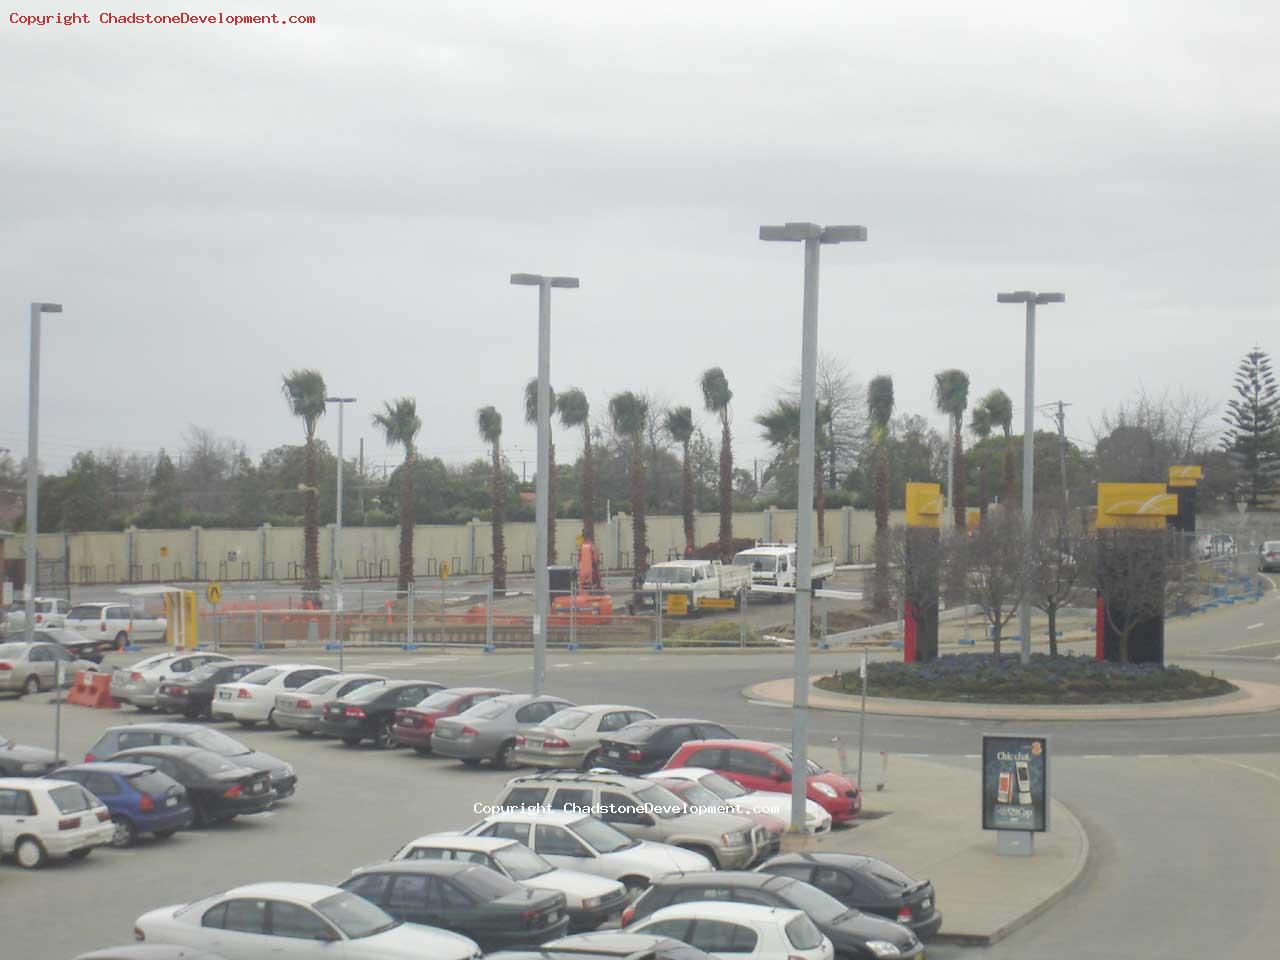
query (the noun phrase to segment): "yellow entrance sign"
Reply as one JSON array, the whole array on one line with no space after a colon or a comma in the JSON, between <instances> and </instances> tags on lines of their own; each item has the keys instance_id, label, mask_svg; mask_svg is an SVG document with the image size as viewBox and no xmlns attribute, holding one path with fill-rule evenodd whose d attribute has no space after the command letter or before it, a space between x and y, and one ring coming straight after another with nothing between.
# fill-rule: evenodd
<instances>
[{"instance_id":1,"label":"yellow entrance sign","mask_svg":"<svg viewBox=\"0 0 1280 960\"><path fill-rule=\"evenodd\" d=\"M1140 528L1159 529L1166 525L1166 517L1178 515L1177 495L1169 493L1165 484L1151 483L1098 483L1097 488L1097 514L1096 525L1098 529L1115 528Z\"/></svg>"},{"instance_id":2,"label":"yellow entrance sign","mask_svg":"<svg viewBox=\"0 0 1280 960\"><path fill-rule=\"evenodd\" d=\"M1196 465L1177 465L1169 467L1169 486L1176 487L1195 487L1197 483L1203 476L1203 467Z\"/></svg>"},{"instance_id":3,"label":"yellow entrance sign","mask_svg":"<svg viewBox=\"0 0 1280 960\"><path fill-rule=\"evenodd\" d=\"M217 582L213 582L208 585L206 592L206 596L209 603L215 605L221 602L222 596L222 589L221 584Z\"/></svg>"},{"instance_id":4,"label":"yellow entrance sign","mask_svg":"<svg viewBox=\"0 0 1280 960\"><path fill-rule=\"evenodd\" d=\"M439 566L439 574L442 579L446 579L450 576L450 571L448 562L442 562Z\"/></svg>"},{"instance_id":5,"label":"yellow entrance sign","mask_svg":"<svg viewBox=\"0 0 1280 960\"><path fill-rule=\"evenodd\" d=\"M700 608L715 609L732 609L736 601L732 598L709 597L702 600L698 605Z\"/></svg>"},{"instance_id":6,"label":"yellow entrance sign","mask_svg":"<svg viewBox=\"0 0 1280 960\"><path fill-rule=\"evenodd\" d=\"M941 485L934 483L908 482L906 486L905 503L907 525L913 527L938 527L943 507Z\"/></svg>"},{"instance_id":7,"label":"yellow entrance sign","mask_svg":"<svg viewBox=\"0 0 1280 960\"><path fill-rule=\"evenodd\" d=\"M666 612L671 615L684 615L688 613L688 596L682 593L673 593L666 596Z\"/></svg>"}]
</instances>

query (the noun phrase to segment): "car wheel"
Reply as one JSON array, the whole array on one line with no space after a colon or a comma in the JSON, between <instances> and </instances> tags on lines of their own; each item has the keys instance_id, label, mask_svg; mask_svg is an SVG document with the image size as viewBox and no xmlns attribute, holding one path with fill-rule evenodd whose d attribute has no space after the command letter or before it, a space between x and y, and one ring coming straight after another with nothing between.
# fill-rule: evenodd
<instances>
[{"instance_id":1,"label":"car wheel","mask_svg":"<svg viewBox=\"0 0 1280 960\"><path fill-rule=\"evenodd\" d=\"M119 632L115 638L115 648L117 652L124 652L128 644L128 634L124 632Z\"/></svg>"},{"instance_id":2,"label":"car wheel","mask_svg":"<svg viewBox=\"0 0 1280 960\"><path fill-rule=\"evenodd\" d=\"M155 837L159 839L169 839L173 837L177 831L176 829L166 829L164 830L158 830L153 832Z\"/></svg>"},{"instance_id":3,"label":"car wheel","mask_svg":"<svg viewBox=\"0 0 1280 960\"><path fill-rule=\"evenodd\" d=\"M188 720L197 720L202 717L203 711L199 708L184 710L184 717Z\"/></svg>"},{"instance_id":4,"label":"car wheel","mask_svg":"<svg viewBox=\"0 0 1280 960\"><path fill-rule=\"evenodd\" d=\"M24 695L28 695L35 694L40 692L40 684L38 676L31 674L26 680L23 686L22 691Z\"/></svg>"},{"instance_id":5,"label":"car wheel","mask_svg":"<svg viewBox=\"0 0 1280 960\"><path fill-rule=\"evenodd\" d=\"M493 759L493 764L497 769L506 770L512 769L514 765L512 758L512 752L514 745L513 741L507 741L500 746Z\"/></svg>"},{"instance_id":6,"label":"car wheel","mask_svg":"<svg viewBox=\"0 0 1280 960\"><path fill-rule=\"evenodd\" d=\"M149 713L154 710L154 706L143 705L133 704L140 712Z\"/></svg>"},{"instance_id":7,"label":"car wheel","mask_svg":"<svg viewBox=\"0 0 1280 960\"><path fill-rule=\"evenodd\" d=\"M197 828L205 826L209 823L209 819L206 813L203 802L197 797L191 797L192 815L192 826Z\"/></svg>"},{"instance_id":8,"label":"car wheel","mask_svg":"<svg viewBox=\"0 0 1280 960\"><path fill-rule=\"evenodd\" d=\"M416 746L412 749L418 754L424 756L430 756L432 752L430 748L425 746Z\"/></svg>"},{"instance_id":9,"label":"car wheel","mask_svg":"<svg viewBox=\"0 0 1280 960\"><path fill-rule=\"evenodd\" d=\"M718 858L714 851L704 846L695 844L676 844L681 848L700 855L706 858L710 863L712 869L721 869Z\"/></svg>"},{"instance_id":10,"label":"car wheel","mask_svg":"<svg viewBox=\"0 0 1280 960\"><path fill-rule=\"evenodd\" d=\"M242 728L249 729L253 728L257 725L257 721L245 720L238 720L237 722Z\"/></svg>"},{"instance_id":11,"label":"car wheel","mask_svg":"<svg viewBox=\"0 0 1280 960\"><path fill-rule=\"evenodd\" d=\"M343 737L342 741L346 746L351 747L358 746L362 739L359 737Z\"/></svg>"},{"instance_id":12,"label":"car wheel","mask_svg":"<svg viewBox=\"0 0 1280 960\"><path fill-rule=\"evenodd\" d=\"M295 731L300 736L309 738L313 736L315 732L311 730L307 729L302 729L300 728Z\"/></svg>"},{"instance_id":13,"label":"car wheel","mask_svg":"<svg viewBox=\"0 0 1280 960\"><path fill-rule=\"evenodd\" d=\"M481 762L481 758L462 758L462 763L468 767L478 767Z\"/></svg>"},{"instance_id":14,"label":"car wheel","mask_svg":"<svg viewBox=\"0 0 1280 960\"><path fill-rule=\"evenodd\" d=\"M269 710L266 720L267 727L273 730L279 729L278 725L276 724L274 716L275 712L274 708Z\"/></svg>"},{"instance_id":15,"label":"car wheel","mask_svg":"<svg viewBox=\"0 0 1280 960\"><path fill-rule=\"evenodd\" d=\"M110 842L112 847L119 849L127 848L133 846L137 839L137 830L129 819L121 815L116 815L111 818L115 831Z\"/></svg>"},{"instance_id":16,"label":"car wheel","mask_svg":"<svg viewBox=\"0 0 1280 960\"><path fill-rule=\"evenodd\" d=\"M67 857L74 861L79 861L88 857L93 848L82 848L70 852Z\"/></svg>"},{"instance_id":17,"label":"car wheel","mask_svg":"<svg viewBox=\"0 0 1280 960\"><path fill-rule=\"evenodd\" d=\"M33 869L41 867L47 861L47 854L42 844L35 837L27 836L19 839L15 846L15 857L19 865L27 869Z\"/></svg>"},{"instance_id":18,"label":"car wheel","mask_svg":"<svg viewBox=\"0 0 1280 960\"><path fill-rule=\"evenodd\" d=\"M586 755L581 768L585 771L589 771L597 762L599 755L599 750L591 750Z\"/></svg>"},{"instance_id":19,"label":"car wheel","mask_svg":"<svg viewBox=\"0 0 1280 960\"><path fill-rule=\"evenodd\" d=\"M375 735L374 741L376 746L381 749L394 749L399 746L395 738L392 725L389 721L381 724Z\"/></svg>"}]
</instances>

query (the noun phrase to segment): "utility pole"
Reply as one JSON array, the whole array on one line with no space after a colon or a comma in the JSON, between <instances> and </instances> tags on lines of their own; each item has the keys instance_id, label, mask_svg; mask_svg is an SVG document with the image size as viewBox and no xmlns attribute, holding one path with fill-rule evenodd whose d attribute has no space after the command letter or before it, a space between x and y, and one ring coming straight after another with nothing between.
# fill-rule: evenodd
<instances>
[{"instance_id":1,"label":"utility pole","mask_svg":"<svg viewBox=\"0 0 1280 960\"><path fill-rule=\"evenodd\" d=\"M1056 407L1056 412L1050 414L1051 419L1055 421L1058 429L1059 441L1059 455L1064 504L1065 508L1070 509L1069 494L1067 480L1066 457L1066 447L1067 441L1065 433L1065 407L1073 405L1060 400L1048 405L1052 408Z\"/></svg>"}]
</instances>

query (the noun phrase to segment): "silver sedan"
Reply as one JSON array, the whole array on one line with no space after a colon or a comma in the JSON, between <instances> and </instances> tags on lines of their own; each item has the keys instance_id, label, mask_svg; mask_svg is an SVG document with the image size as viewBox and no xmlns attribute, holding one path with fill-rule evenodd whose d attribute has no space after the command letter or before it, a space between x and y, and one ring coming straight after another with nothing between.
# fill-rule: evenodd
<instances>
[{"instance_id":1,"label":"silver sedan","mask_svg":"<svg viewBox=\"0 0 1280 960\"><path fill-rule=\"evenodd\" d=\"M509 769L513 763L513 752L517 735L535 727L557 712L573 706L571 702L549 695L538 696L514 694L496 697L482 702L456 716L436 720L430 743L432 752L438 756L460 759L465 764L473 766L488 758L499 769Z\"/></svg>"},{"instance_id":2,"label":"silver sedan","mask_svg":"<svg viewBox=\"0 0 1280 960\"><path fill-rule=\"evenodd\" d=\"M325 707L330 703L361 687L374 683L383 684L387 679L379 675L360 673L345 673L321 676L292 691L276 695L273 718L277 726L284 729L293 729L305 737L321 732Z\"/></svg>"},{"instance_id":3,"label":"silver sedan","mask_svg":"<svg viewBox=\"0 0 1280 960\"><path fill-rule=\"evenodd\" d=\"M612 704L596 704L574 707L560 711L535 728L517 737L514 758L517 764L560 769L580 766L585 770L594 766L599 753L601 736L618 731L637 721L655 719L655 714L637 707Z\"/></svg>"},{"instance_id":4,"label":"silver sedan","mask_svg":"<svg viewBox=\"0 0 1280 960\"><path fill-rule=\"evenodd\" d=\"M44 690L54 689L55 673L60 663L62 672L62 686L66 687L73 683L76 672L96 672L96 664L74 658L61 644L34 642L30 644L18 642L0 644L0 691L34 694Z\"/></svg>"}]
</instances>

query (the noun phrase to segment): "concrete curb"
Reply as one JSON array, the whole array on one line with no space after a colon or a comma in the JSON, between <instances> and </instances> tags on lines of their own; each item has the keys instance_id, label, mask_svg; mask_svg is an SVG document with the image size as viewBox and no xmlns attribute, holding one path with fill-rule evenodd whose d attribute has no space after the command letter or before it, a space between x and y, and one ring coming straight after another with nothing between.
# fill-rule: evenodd
<instances>
[{"instance_id":1,"label":"concrete curb","mask_svg":"<svg viewBox=\"0 0 1280 960\"><path fill-rule=\"evenodd\" d=\"M867 712L871 714L946 719L970 719L1000 721L1123 721L1154 719L1181 719L1259 714L1280 710L1280 686L1252 681L1229 680L1239 688L1237 692L1217 697L1183 701L1167 701L1145 704L1055 705L1018 705L939 702L867 697ZM747 701L772 706L790 707L793 703L792 682L789 677L750 685L741 691ZM810 687L810 708L835 712L860 712L860 699L852 695L834 694L812 686L813 676Z\"/></svg>"}]
</instances>

